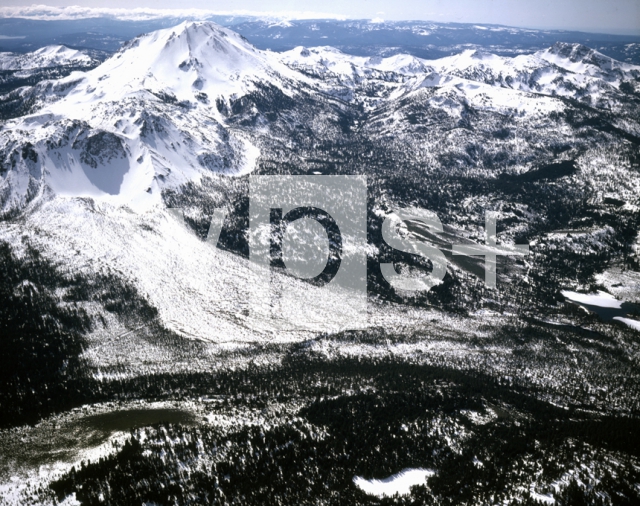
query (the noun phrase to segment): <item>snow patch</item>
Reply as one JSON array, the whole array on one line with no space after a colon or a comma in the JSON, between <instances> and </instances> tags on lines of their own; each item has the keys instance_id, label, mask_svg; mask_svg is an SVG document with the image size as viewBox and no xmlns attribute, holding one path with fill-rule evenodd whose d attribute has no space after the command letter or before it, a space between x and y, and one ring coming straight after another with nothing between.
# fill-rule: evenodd
<instances>
[{"instance_id":1,"label":"snow patch","mask_svg":"<svg viewBox=\"0 0 640 506\"><path fill-rule=\"evenodd\" d=\"M640 321L628 318L620 317L614 317L613 319L621 322L633 329L640 331Z\"/></svg>"},{"instance_id":2,"label":"snow patch","mask_svg":"<svg viewBox=\"0 0 640 506\"><path fill-rule=\"evenodd\" d=\"M620 309L622 303L606 292L600 291L596 294L585 294L569 291L561 291L561 294L570 301L600 307Z\"/></svg>"},{"instance_id":3,"label":"snow patch","mask_svg":"<svg viewBox=\"0 0 640 506\"><path fill-rule=\"evenodd\" d=\"M380 480L367 480L361 477L356 476L353 480L355 485L367 494L379 497L390 497L396 494L401 495L406 495L410 494L412 486L425 484L426 479L436 473L432 470L419 468L413 469L409 468L387 478Z\"/></svg>"}]
</instances>

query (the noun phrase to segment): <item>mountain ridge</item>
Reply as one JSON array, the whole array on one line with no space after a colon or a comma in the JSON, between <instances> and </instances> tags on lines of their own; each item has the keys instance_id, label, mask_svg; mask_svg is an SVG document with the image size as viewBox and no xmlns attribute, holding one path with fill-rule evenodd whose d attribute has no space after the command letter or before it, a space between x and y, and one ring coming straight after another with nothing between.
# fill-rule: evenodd
<instances>
[{"instance_id":1,"label":"mountain ridge","mask_svg":"<svg viewBox=\"0 0 640 506\"><path fill-rule=\"evenodd\" d=\"M560 43L542 52L508 58L471 50L437 60L425 60L405 54L385 58L351 56L333 48L299 48L283 53L260 51L235 32L209 22L185 22L180 25L141 36L129 42L121 50L92 71L74 73L58 81L46 81L13 93L12 101L36 101L31 115L6 121L2 127L3 207L22 206L42 181L59 194L94 196L122 196L127 202L158 202L160 189L181 185L212 170L238 174L252 171L258 158L263 135L273 135L274 122L259 109L278 103L314 103L325 110L328 95L346 104L328 105L339 116L341 108L363 107L370 115L422 88L434 88L436 94L454 94L457 101L470 101L476 109L507 111L514 107L531 115L537 106L543 115L566 109L556 97L572 98L602 110L621 110L628 93L637 93L640 67L617 62L583 46ZM280 125L291 135L293 116ZM483 97L484 105L473 97Z\"/></svg>"}]
</instances>

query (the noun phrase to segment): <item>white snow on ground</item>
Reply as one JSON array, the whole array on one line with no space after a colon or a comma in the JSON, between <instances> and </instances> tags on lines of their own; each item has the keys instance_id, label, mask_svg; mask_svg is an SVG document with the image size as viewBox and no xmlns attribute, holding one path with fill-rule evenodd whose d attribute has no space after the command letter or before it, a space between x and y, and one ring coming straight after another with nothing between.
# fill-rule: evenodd
<instances>
[{"instance_id":1,"label":"white snow on ground","mask_svg":"<svg viewBox=\"0 0 640 506\"><path fill-rule=\"evenodd\" d=\"M159 310L159 316L164 325L186 338L205 340L221 344L236 344L275 339L290 342L311 337L310 332L338 332L359 319L351 291L334 289L329 297L321 297L322 289L289 276L274 274L271 284L278 293L296 294L296 300L289 303L290 297L280 298L272 316L264 317L249 308L249 294L256 285L254 272L248 260L213 247L201 240L167 211L159 207L137 214L127 208L81 199L59 197L45 203L19 224L4 224L0 229L0 237L20 248L20 237L29 235L45 256L72 267L76 271L91 275L102 272L111 272L133 282L141 293ZM305 328L297 324L303 309L309 327Z\"/></svg>"},{"instance_id":2,"label":"white snow on ground","mask_svg":"<svg viewBox=\"0 0 640 506\"><path fill-rule=\"evenodd\" d=\"M618 71L623 75L627 72L640 68L637 65L621 62L580 44L557 43L552 47L536 53L537 56L550 62L571 72L600 77L606 76L610 71Z\"/></svg>"},{"instance_id":3,"label":"white snow on ground","mask_svg":"<svg viewBox=\"0 0 640 506\"><path fill-rule=\"evenodd\" d=\"M80 51L61 45L44 46L33 52L23 54L4 52L0 54L0 70L22 70L37 69L62 65L86 65L92 62L91 57Z\"/></svg>"},{"instance_id":4,"label":"white snow on ground","mask_svg":"<svg viewBox=\"0 0 640 506\"><path fill-rule=\"evenodd\" d=\"M378 56L366 57L349 55L331 46L324 46L309 48L300 46L291 50L281 53L281 60L286 64L302 68L311 68L321 75L330 72L354 77L358 76L362 77L376 70L386 72L394 72L406 75L414 75L432 71L430 67L421 59L410 55L402 54L384 58Z\"/></svg>"},{"instance_id":5,"label":"white snow on ground","mask_svg":"<svg viewBox=\"0 0 640 506\"><path fill-rule=\"evenodd\" d=\"M175 370L201 370L205 367L232 367L235 363L227 354L230 350L247 349L264 342L299 342L314 339L318 332L335 333L353 326L352 294L335 292L328 300L320 296L320 288L274 272L272 278L274 289L290 290L298 295L294 302L286 304L284 298L274 299L281 312L266 318L249 309L249 292L255 278L248 260L228 252L214 248L198 238L164 208L153 208L145 212L134 212L129 208L86 199L59 197L39 204L20 224L5 222L0 227L0 239L10 242L20 254L23 236L48 259L88 277L101 273L114 275L131 283L159 312L159 322L184 338L205 341L207 351L195 363L170 355L167 349L140 337L138 331L125 328L113 317L105 314L105 326L98 325L88 338L90 344L83 357L93 369L97 378L109 377L125 365L132 375L147 370L164 369L169 362ZM415 343L385 343L375 346L312 340L309 346L322 355L360 355L368 352L373 356L410 355L420 352L444 356L470 353L466 342L445 342L449 338L456 339L463 325L460 318L433 310L370 302L363 320L373 327L401 329L409 335L416 333L422 337ZM301 307L317 328L301 328L290 323L299 321ZM464 329L481 337L478 328L482 320L464 321ZM91 306L85 309L93 316L100 308Z\"/></svg>"},{"instance_id":6,"label":"white snow on ground","mask_svg":"<svg viewBox=\"0 0 640 506\"><path fill-rule=\"evenodd\" d=\"M558 43L549 49L532 54L513 57L504 57L468 48L459 54L435 60L427 60L408 55L396 55L388 58L352 56L330 46L310 48L300 47L281 53L281 60L292 68L309 71L334 85L355 86L369 79L375 80L379 86L388 87L392 82L389 98L393 99L420 87L442 87L444 92L462 92L466 96L480 95L480 100L474 106L497 110L514 107L520 112L534 114L558 109L559 105L550 97L565 96L577 98L587 94L594 101L606 96L624 80L633 81L640 72L640 66L618 62L584 46ZM348 94L335 90L344 98Z\"/></svg>"},{"instance_id":7,"label":"white snow on ground","mask_svg":"<svg viewBox=\"0 0 640 506\"><path fill-rule=\"evenodd\" d=\"M145 409L150 410L175 409L186 412L190 412L197 417L202 415L201 406L193 402L148 402L136 400L128 403L100 403L78 407L66 412L50 416L33 425L28 425L0 430L0 445L10 449L4 457L6 461L1 463L10 471L6 474L0 474L0 506L22 506L26 504L36 504L30 499L39 487L45 488L54 480L69 472L72 467L79 468L81 462L97 462L101 458L114 454L130 436L129 430L112 430L98 429L86 422L96 415L111 413L116 409L124 411ZM74 506L79 505L74 493L60 502L37 502L42 506Z\"/></svg>"},{"instance_id":8,"label":"white snow on ground","mask_svg":"<svg viewBox=\"0 0 640 506\"><path fill-rule=\"evenodd\" d=\"M415 469L406 469L385 479L379 480L367 480L358 476L354 477L354 484L363 491L368 494L380 497L390 497L396 494L403 495L408 495L412 486L425 484L427 478L436 474L431 470L419 468Z\"/></svg>"},{"instance_id":9,"label":"white snow on ground","mask_svg":"<svg viewBox=\"0 0 640 506\"><path fill-rule=\"evenodd\" d=\"M551 494L542 494L538 493L533 490L530 493L533 500L544 502L548 504L554 504L555 500Z\"/></svg>"},{"instance_id":10,"label":"white snow on ground","mask_svg":"<svg viewBox=\"0 0 640 506\"><path fill-rule=\"evenodd\" d=\"M612 319L619 321L636 330L640 331L640 321L628 318L620 317L615 317Z\"/></svg>"},{"instance_id":11,"label":"white snow on ground","mask_svg":"<svg viewBox=\"0 0 640 506\"><path fill-rule=\"evenodd\" d=\"M585 294L569 291L561 291L561 294L570 301L595 306L609 308L621 308L622 302L605 292L599 290L597 294Z\"/></svg>"},{"instance_id":12,"label":"white snow on ground","mask_svg":"<svg viewBox=\"0 0 640 506\"><path fill-rule=\"evenodd\" d=\"M446 108L450 104L457 108L461 107L451 100L451 92L468 100L470 104L482 110L488 110L500 112L506 112L510 110L515 110L523 114L545 114L563 109L559 101L555 98L549 96L533 94L508 88L502 88L476 81L454 76L435 73L426 77L419 85L417 89L423 88L437 88L435 95L430 101L430 105Z\"/></svg>"},{"instance_id":13,"label":"white snow on ground","mask_svg":"<svg viewBox=\"0 0 640 506\"><path fill-rule=\"evenodd\" d=\"M28 139L37 154L37 162L21 163L5 177L0 186L13 190L7 206L19 206L31 178L44 182L56 195L91 197L138 208L160 203L160 189L198 180L203 173L220 172L239 175L251 172L261 151L244 133L227 130L225 117L215 104L225 104L252 91L260 83L278 88L288 95L308 85L310 79L280 62L278 53L259 51L236 33L212 23L185 23L175 27L150 33L129 42L127 47L92 71L74 73L43 89L40 97L44 105L37 113L6 122L0 142L0 148L8 149ZM100 153L98 162L86 154L90 151ZM176 113L175 106L176 102L184 105Z\"/></svg>"},{"instance_id":14,"label":"white snow on ground","mask_svg":"<svg viewBox=\"0 0 640 506\"><path fill-rule=\"evenodd\" d=\"M623 270L620 266L612 266L601 273L595 275L596 282L600 285L606 288L606 290L620 300L625 300L633 303L640 304L640 272L636 272L628 269ZM636 240L636 249L640 252L640 240Z\"/></svg>"},{"instance_id":15,"label":"white snow on ground","mask_svg":"<svg viewBox=\"0 0 640 506\"><path fill-rule=\"evenodd\" d=\"M36 163L18 157L18 165L6 175L0 186L8 195L5 207L21 207L32 179L42 182L58 195L91 197L140 208L159 203L161 190L199 179L203 173L245 174L253 170L260 152L253 138L227 126L226 113L233 101L256 89L256 82L273 86L292 98L301 89L316 88L348 100L364 99L368 108L376 108L391 99L428 92L428 106L441 109L453 116L460 116L463 102L480 109L540 117L565 107L556 96L610 97L622 80L631 80L640 75L640 67L616 62L583 46L557 45L543 52L508 58L472 50L437 60L425 60L408 55L396 55L388 58L351 56L331 47L298 48L282 53L258 50L237 33L210 22L185 22L175 27L152 32L127 43L121 51L90 72L78 72L42 87L42 108L34 114L5 122L0 149L14 150L28 140L37 156ZM24 68L85 61L89 56L62 46L49 46L27 55L0 54L0 68ZM358 88L370 82L381 88L380 97L363 99ZM99 164L86 154L100 151Z\"/></svg>"},{"instance_id":16,"label":"white snow on ground","mask_svg":"<svg viewBox=\"0 0 640 506\"><path fill-rule=\"evenodd\" d=\"M502 84L507 77L515 79L510 86L525 91L534 91L522 76L530 77L536 72L535 82L545 88L552 85L555 78L561 75L573 82L592 83L591 78L609 78L613 75L633 78L632 72L640 70L640 66L619 62L578 44L558 44L550 48L533 54L513 57L504 57L472 49L465 50L458 54L434 60L428 60L405 54L400 54L385 58L377 56L367 57L350 55L330 46L324 46L308 48L300 46L288 51L281 53L281 60L288 65L312 69L321 75L328 72L352 76L364 76L374 70L385 72L393 72L409 76L434 72L461 77L473 76L479 78L493 76ZM584 58L588 63L576 58L576 53ZM570 73L558 71L567 69Z\"/></svg>"},{"instance_id":17,"label":"white snow on ground","mask_svg":"<svg viewBox=\"0 0 640 506\"><path fill-rule=\"evenodd\" d=\"M481 413L477 411L469 410L461 410L461 414L465 415L471 422L477 425L483 425L491 422L497 419L498 417L497 413L493 409L487 408L485 413Z\"/></svg>"},{"instance_id":18,"label":"white snow on ground","mask_svg":"<svg viewBox=\"0 0 640 506\"><path fill-rule=\"evenodd\" d=\"M73 494L67 497L61 502L60 501L59 506L81 506L81 504L76 498L76 496L75 491Z\"/></svg>"},{"instance_id":19,"label":"white snow on ground","mask_svg":"<svg viewBox=\"0 0 640 506\"><path fill-rule=\"evenodd\" d=\"M178 26L150 33L132 41L129 47L103 63L100 67L88 73L87 80L88 87L80 87L74 100L78 106L85 104L91 105L97 97L119 99L126 95L137 94L143 90L172 92L178 100L193 100L195 91L206 92L212 99L220 95L241 94L252 88L247 78L267 83L277 83L283 76L305 81L304 77L281 63L277 54L258 50L237 33L212 23L184 22Z\"/></svg>"},{"instance_id":20,"label":"white snow on ground","mask_svg":"<svg viewBox=\"0 0 640 506\"><path fill-rule=\"evenodd\" d=\"M96 446L80 449L72 460L58 459L34 468L19 469L9 480L1 480L0 485L0 506L23 506L32 492L40 487L44 488L54 480L61 477L73 467L78 467L82 461L91 461L95 462L114 453L116 449L115 442L121 445L129 438L129 432L114 432L103 442ZM55 505L60 506L76 506L82 504L77 501L74 493ZM41 504L48 505L53 503L46 502Z\"/></svg>"}]
</instances>

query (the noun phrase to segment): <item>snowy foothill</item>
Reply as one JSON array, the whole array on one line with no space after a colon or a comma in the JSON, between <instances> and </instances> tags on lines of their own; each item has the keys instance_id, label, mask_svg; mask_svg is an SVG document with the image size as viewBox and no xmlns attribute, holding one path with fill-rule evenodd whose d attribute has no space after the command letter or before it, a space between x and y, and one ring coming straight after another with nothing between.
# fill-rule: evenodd
<instances>
[{"instance_id":1,"label":"snowy foothill","mask_svg":"<svg viewBox=\"0 0 640 506\"><path fill-rule=\"evenodd\" d=\"M147 208L160 202L160 190L194 181L209 172L239 175L251 172L260 153L254 135L227 127L225 114L237 98L247 95L262 85L277 88L286 96L308 85L308 78L280 62L277 54L256 49L238 34L213 23L185 22L175 27L143 35L126 44L122 50L90 72L77 72L57 81L46 81L33 89L41 103L37 113L7 121L0 139L0 159L15 156L15 147L28 143L30 157L21 159L18 165L3 178L0 187L9 194L3 203L5 208L23 206L30 180L38 181L58 195L98 198L113 203Z\"/></svg>"},{"instance_id":2,"label":"snowy foothill","mask_svg":"<svg viewBox=\"0 0 640 506\"><path fill-rule=\"evenodd\" d=\"M421 485L426 485L426 479L435 474L433 470L418 468L415 469L407 468L396 474L384 479L380 480L373 479L369 480L356 476L353 481L356 486L367 494L379 497L391 497L396 494L401 495L406 495L410 494L412 486Z\"/></svg>"},{"instance_id":3,"label":"snowy foothill","mask_svg":"<svg viewBox=\"0 0 640 506\"><path fill-rule=\"evenodd\" d=\"M323 89L323 80L295 69L303 65L361 79L394 73L399 78L384 85L396 90L388 98L403 96L448 116L461 118L470 104L482 111L515 108L520 112L542 115L563 107L558 98L488 83L487 76L541 70L555 72L565 58L567 66L582 54L594 62L602 61L596 54L557 46L552 64L541 54L508 58L472 51L430 62L402 54L387 58L351 56L329 47L311 49L299 48L283 53L258 50L237 33L209 22L185 22L175 27L152 32L130 41L114 56L90 72L77 73L47 85L52 90L39 112L7 121L0 137L0 161L11 167L0 183L5 208L19 207L36 188L44 195L56 195L33 206L19 227L2 226L0 237L17 246L25 235L49 258L60 259L89 276L110 268L129 281L158 309L160 322L180 336L227 345L274 339L276 329L271 321L246 316L246 287L251 285L251 272L245 260L227 252L213 250L166 213L162 193L220 173L233 176L251 173L262 154L261 135L269 137L269 125L243 97L253 94L263 101L272 96L285 101ZM317 310L321 322L337 315L349 297L341 292L323 307L316 302L315 288L305 286L300 305ZM562 292L571 301L620 309L620 302L607 294L591 295ZM372 323L400 317L401 311L376 309L369 315ZM307 339L308 332L292 327L278 337L286 342ZM244 129L234 118L234 109L243 110L255 124ZM300 284L288 277L275 276L284 288ZM635 67L613 67L628 74L639 71ZM316 114L317 132L327 127ZM382 128L396 129L397 124L387 120ZM60 49L49 49L43 53L68 54ZM361 128L377 128L375 122Z\"/></svg>"},{"instance_id":4,"label":"snowy foothill","mask_svg":"<svg viewBox=\"0 0 640 506\"><path fill-rule=\"evenodd\" d=\"M427 60L404 54L387 57L366 57L350 55L330 46L310 48L298 47L280 54L282 61L291 67L315 74L325 80L329 77L339 77L340 84L354 85L364 80L380 78L379 84L387 86L389 82L397 81L397 92L391 92L388 98L395 98L420 87L442 87L444 92L460 90L466 96L479 94L491 100L484 106L495 109L513 107L531 113L540 110L551 111L559 107L554 100L543 100L552 97L563 96L577 98L587 93L593 100L598 99L620 86L622 81L635 79L640 73L640 67L616 61L580 44L557 43L553 47L531 54L505 57L473 49L467 49L458 54L434 60Z\"/></svg>"},{"instance_id":5,"label":"snowy foothill","mask_svg":"<svg viewBox=\"0 0 640 506\"><path fill-rule=\"evenodd\" d=\"M69 48L63 45L53 45L40 48L33 52L24 54L5 52L0 53L0 70L24 70L39 69L63 65L70 65L83 66L91 64L93 60L90 56L79 50Z\"/></svg>"}]
</instances>

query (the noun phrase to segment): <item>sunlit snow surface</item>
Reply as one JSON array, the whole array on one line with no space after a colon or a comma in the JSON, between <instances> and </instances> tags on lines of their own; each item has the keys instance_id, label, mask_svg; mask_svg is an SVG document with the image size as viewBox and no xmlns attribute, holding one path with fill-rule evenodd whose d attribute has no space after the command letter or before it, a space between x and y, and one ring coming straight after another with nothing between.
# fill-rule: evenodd
<instances>
[{"instance_id":1,"label":"sunlit snow surface","mask_svg":"<svg viewBox=\"0 0 640 506\"><path fill-rule=\"evenodd\" d=\"M352 293L336 291L329 300L318 296L319 288L288 276L273 274L274 290L291 290L300 295L295 307L280 306L282 321L278 322L271 318L263 319L249 311L248 302L249 291L254 284L248 260L208 245L165 210L156 208L143 213L135 213L124 207L114 207L109 204L68 198L57 198L44 203L20 224L4 224L0 229L0 238L21 249L21 237L28 236L47 258L62 263L91 278L100 273L112 273L131 281L145 298L158 309L160 322L183 337L213 342L228 347L267 341L293 342L313 338L315 332L337 332L343 329L341 314L347 321L354 321L349 314ZM396 327L431 320L430 311L395 307L378 308L374 305L369 309L368 320L371 325ZM301 307L317 315L318 329L303 329L296 326L294 320Z\"/></svg>"},{"instance_id":2,"label":"sunlit snow surface","mask_svg":"<svg viewBox=\"0 0 640 506\"><path fill-rule=\"evenodd\" d=\"M622 317L614 317L613 319L621 322L633 329L640 331L640 321Z\"/></svg>"},{"instance_id":3,"label":"sunlit snow surface","mask_svg":"<svg viewBox=\"0 0 640 506\"><path fill-rule=\"evenodd\" d=\"M407 55L396 55L389 58L352 56L328 46L312 48L299 47L282 53L282 61L291 66L314 74L331 83L352 86L363 79L374 77L379 73L386 73L385 81L394 80L393 75L403 76L388 97L395 98L422 87L443 87L437 92L444 96L449 92L462 93L468 98L477 98L473 105L482 109L505 110L512 106L528 114L552 111L562 107L554 97L561 96L578 97L580 93L586 93L594 100L607 94L619 86L622 80L633 79L638 71L638 66L618 62L586 47L579 45L559 43L550 48L528 55L505 57L470 49L455 55L435 60L427 60Z\"/></svg>"},{"instance_id":4,"label":"sunlit snow surface","mask_svg":"<svg viewBox=\"0 0 640 506\"><path fill-rule=\"evenodd\" d=\"M91 63L91 57L78 50L68 48L62 45L44 46L33 52L25 54L13 53L4 52L0 53L0 70L18 70L39 69L61 65L86 65Z\"/></svg>"},{"instance_id":5,"label":"sunlit snow surface","mask_svg":"<svg viewBox=\"0 0 640 506\"><path fill-rule=\"evenodd\" d=\"M13 191L5 206L20 206L31 177L41 181L57 195L91 197L140 209L160 202L160 189L198 180L203 173L219 172L238 175L253 171L260 151L246 134L226 128L224 116L215 105L255 90L255 82L268 83L281 89L287 88L285 80L295 82L298 89L308 79L284 65L274 53L258 51L236 33L211 23L184 23L176 27L151 33L134 40L124 49L90 72L76 72L38 93L44 106L35 114L7 122L0 143L0 149L9 149L13 142L22 142L27 134L37 156L35 162L29 161L7 175L0 185ZM100 154L97 161L86 154L90 151Z\"/></svg>"},{"instance_id":6,"label":"sunlit snow surface","mask_svg":"<svg viewBox=\"0 0 640 506\"><path fill-rule=\"evenodd\" d=\"M597 314L605 321L615 320L620 322L635 330L640 330L640 321L627 317L635 314L638 308L637 305L619 300L607 293L599 290L598 293L584 294L568 291L562 291L561 294L568 300L579 305L584 309Z\"/></svg>"},{"instance_id":7,"label":"sunlit snow surface","mask_svg":"<svg viewBox=\"0 0 640 506\"><path fill-rule=\"evenodd\" d=\"M640 67L615 61L581 45L560 44L534 54L509 58L471 50L437 60L426 60L407 55L396 55L388 58L351 56L331 47L307 48L299 47L281 54L257 49L235 32L209 22L185 22L175 27L152 32L127 43L122 50L90 72L77 72L57 81L44 81L34 88L39 101L36 113L5 122L0 148L6 158L28 140L34 156L10 158L17 164L0 182L0 188L6 195L3 208L22 207L26 202L27 189L36 182L51 189L56 195L90 197L139 209L161 203L161 190L196 181L212 171L238 175L252 172L261 153L258 136L264 125L247 131L229 123L228 115L238 98L259 90L257 83L280 90L283 96L296 100L301 90L320 91L373 110L399 98L425 99L428 106L454 118L464 116L464 103L480 110L509 114L514 112L542 120L566 107L558 97L590 97L592 101L604 100L612 111L622 107L617 99L621 82L634 82L640 73ZM88 56L62 46L49 46L16 60L15 55L0 53L0 68L83 62ZM373 98L365 91L373 84L382 91Z\"/></svg>"},{"instance_id":8,"label":"sunlit snow surface","mask_svg":"<svg viewBox=\"0 0 640 506\"><path fill-rule=\"evenodd\" d=\"M609 308L613 308L620 309L622 303L609 294L605 292L600 291L596 294L585 294L569 291L562 291L561 294L568 299L574 302L595 306Z\"/></svg>"},{"instance_id":9,"label":"sunlit snow surface","mask_svg":"<svg viewBox=\"0 0 640 506\"><path fill-rule=\"evenodd\" d=\"M436 474L431 470L418 468L416 469L406 469L397 474L381 480L369 480L356 476L353 480L356 486L366 493L372 495L379 497L390 497L396 494L403 495L408 495L412 486L425 484L427 478Z\"/></svg>"}]
</instances>

